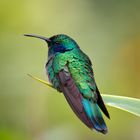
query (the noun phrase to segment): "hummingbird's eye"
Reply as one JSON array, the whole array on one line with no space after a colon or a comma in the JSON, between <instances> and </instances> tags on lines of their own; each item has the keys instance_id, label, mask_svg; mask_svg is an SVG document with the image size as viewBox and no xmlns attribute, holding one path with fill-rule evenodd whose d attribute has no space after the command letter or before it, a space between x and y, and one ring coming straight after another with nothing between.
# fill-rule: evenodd
<instances>
[{"instance_id":1,"label":"hummingbird's eye","mask_svg":"<svg viewBox=\"0 0 140 140\"><path fill-rule=\"evenodd\" d=\"M59 44L61 44L57 41L54 43Z\"/></svg>"}]
</instances>

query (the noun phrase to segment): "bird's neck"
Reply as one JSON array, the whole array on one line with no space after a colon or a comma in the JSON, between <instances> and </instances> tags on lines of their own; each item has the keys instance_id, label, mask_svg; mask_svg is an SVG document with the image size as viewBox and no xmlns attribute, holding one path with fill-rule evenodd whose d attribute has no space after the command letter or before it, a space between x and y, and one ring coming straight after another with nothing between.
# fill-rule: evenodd
<instances>
[{"instance_id":1,"label":"bird's neck","mask_svg":"<svg viewBox=\"0 0 140 140\"><path fill-rule=\"evenodd\" d=\"M70 51L79 49L80 48L76 46L72 46L68 45L70 46L57 45L55 46L53 46L49 48L48 55L49 58L57 54L65 53L66 52L70 52Z\"/></svg>"}]
</instances>

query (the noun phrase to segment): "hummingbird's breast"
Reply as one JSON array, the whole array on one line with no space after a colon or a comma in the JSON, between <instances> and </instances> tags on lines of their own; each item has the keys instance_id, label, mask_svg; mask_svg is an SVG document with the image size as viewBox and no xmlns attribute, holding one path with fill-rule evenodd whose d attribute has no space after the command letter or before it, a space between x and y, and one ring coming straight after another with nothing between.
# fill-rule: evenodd
<instances>
[{"instance_id":1,"label":"hummingbird's breast","mask_svg":"<svg viewBox=\"0 0 140 140\"><path fill-rule=\"evenodd\" d=\"M60 93L61 91L59 87L59 80L58 80L55 72L55 68L53 66L54 58L53 54L52 56L48 56L48 62L47 62L45 67L46 69L46 73L48 76L49 81L52 83L53 87L59 91Z\"/></svg>"}]
</instances>

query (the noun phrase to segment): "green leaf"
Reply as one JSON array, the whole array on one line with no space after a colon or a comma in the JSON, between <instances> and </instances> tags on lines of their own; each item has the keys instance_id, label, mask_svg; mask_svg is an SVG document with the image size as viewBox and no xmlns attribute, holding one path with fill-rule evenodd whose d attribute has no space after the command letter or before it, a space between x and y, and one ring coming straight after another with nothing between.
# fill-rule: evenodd
<instances>
[{"instance_id":1,"label":"green leaf","mask_svg":"<svg viewBox=\"0 0 140 140\"><path fill-rule=\"evenodd\" d=\"M53 88L53 86L48 82L39 78L34 76L30 74L27 74L28 76L37 81L50 87Z\"/></svg>"},{"instance_id":2,"label":"green leaf","mask_svg":"<svg viewBox=\"0 0 140 140\"><path fill-rule=\"evenodd\" d=\"M126 111L135 115L139 117L140 117L140 99L133 98L121 96L110 95L102 94L103 99L106 105L120 109ZM48 86L54 89L52 85L46 81L36 77L29 74L27 75L29 76L35 80Z\"/></svg>"},{"instance_id":3,"label":"green leaf","mask_svg":"<svg viewBox=\"0 0 140 140\"><path fill-rule=\"evenodd\" d=\"M140 99L133 98L121 96L109 95L102 94L103 99L106 105L120 109L126 111L135 115L139 117L140 117Z\"/></svg>"}]
</instances>

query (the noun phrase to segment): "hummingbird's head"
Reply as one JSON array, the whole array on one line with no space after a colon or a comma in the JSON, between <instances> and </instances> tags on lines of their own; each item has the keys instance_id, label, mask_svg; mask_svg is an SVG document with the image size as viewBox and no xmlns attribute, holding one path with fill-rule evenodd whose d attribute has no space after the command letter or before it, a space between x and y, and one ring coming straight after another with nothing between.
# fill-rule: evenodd
<instances>
[{"instance_id":1,"label":"hummingbird's head","mask_svg":"<svg viewBox=\"0 0 140 140\"><path fill-rule=\"evenodd\" d=\"M74 50L72 49L77 49L79 48L77 44L73 39L68 36L63 34L59 34L51 37L49 38L44 37L36 35L26 34L25 35L25 36L34 37L45 40L47 42L49 50L49 55L51 55L55 54L59 52L59 53L63 53L67 51Z\"/></svg>"}]
</instances>

